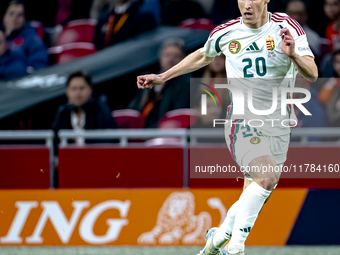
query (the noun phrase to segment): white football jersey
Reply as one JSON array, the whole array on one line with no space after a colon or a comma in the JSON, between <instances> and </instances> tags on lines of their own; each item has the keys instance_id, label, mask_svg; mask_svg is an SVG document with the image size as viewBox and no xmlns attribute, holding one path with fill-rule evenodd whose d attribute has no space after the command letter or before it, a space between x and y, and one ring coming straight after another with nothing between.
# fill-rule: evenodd
<instances>
[{"instance_id":1,"label":"white football jersey","mask_svg":"<svg viewBox=\"0 0 340 255\"><path fill-rule=\"evenodd\" d=\"M246 26L243 22L243 18L241 17L216 27L211 33L204 47L201 52L210 57L214 57L223 53L226 57L226 67L228 79L232 86L236 86L242 90L244 97L244 115L235 115L233 112L233 103L228 109L227 118L234 120L237 119L244 119L248 120L259 119L263 121L264 125L257 128L267 135L275 136L290 133L291 128L282 126L282 120L285 126L289 126L289 119L296 119L292 105L287 107L287 115L281 115L281 88L294 87L297 70L289 57L282 52L280 30L287 27L294 38L295 42L295 50L298 55L303 56L314 56L308 44L305 33L301 26L293 19L286 14L282 13L268 13L268 23L257 29L252 29ZM273 91L277 88L277 98L274 99L277 103L277 107L273 113L264 115L255 115L249 110L248 103L249 88L252 90L252 105L257 110L270 110L274 102L273 102ZM261 122L253 121L252 125L261 125ZM291 95L284 95L290 98Z\"/></svg>"}]
</instances>

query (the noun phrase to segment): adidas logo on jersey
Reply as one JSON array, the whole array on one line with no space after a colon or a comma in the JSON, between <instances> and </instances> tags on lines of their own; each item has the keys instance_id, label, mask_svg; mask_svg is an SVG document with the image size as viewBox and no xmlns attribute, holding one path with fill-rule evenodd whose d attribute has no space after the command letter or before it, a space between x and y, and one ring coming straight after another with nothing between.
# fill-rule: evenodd
<instances>
[{"instance_id":1,"label":"adidas logo on jersey","mask_svg":"<svg viewBox=\"0 0 340 255\"><path fill-rule=\"evenodd\" d=\"M247 49L246 47L246 51L259 51L259 49L256 43L257 42L253 42Z\"/></svg>"}]
</instances>

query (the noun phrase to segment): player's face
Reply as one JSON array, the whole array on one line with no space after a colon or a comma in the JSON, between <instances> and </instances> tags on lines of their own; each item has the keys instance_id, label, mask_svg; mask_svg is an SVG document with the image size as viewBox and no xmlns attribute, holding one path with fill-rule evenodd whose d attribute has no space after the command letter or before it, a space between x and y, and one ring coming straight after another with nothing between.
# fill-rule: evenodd
<instances>
[{"instance_id":1,"label":"player's face","mask_svg":"<svg viewBox=\"0 0 340 255\"><path fill-rule=\"evenodd\" d=\"M87 83L84 78L80 77L76 77L71 80L67 89L66 96L68 97L69 103L70 104L74 105L76 107L80 107L84 105L90 98L92 94L92 90L90 86Z\"/></svg>"},{"instance_id":2,"label":"player's face","mask_svg":"<svg viewBox=\"0 0 340 255\"><path fill-rule=\"evenodd\" d=\"M286 12L290 17L296 20L299 24L303 26L304 25L307 23L307 12L306 14L305 4L301 1L294 1L296 2L291 2L287 5Z\"/></svg>"},{"instance_id":3,"label":"player's face","mask_svg":"<svg viewBox=\"0 0 340 255\"><path fill-rule=\"evenodd\" d=\"M324 11L326 15L329 19L333 21L334 20L338 17L339 17L340 11L340 0L325 0L324 5Z\"/></svg>"},{"instance_id":4,"label":"player's face","mask_svg":"<svg viewBox=\"0 0 340 255\"><path fill-rule=\"evenodd\" d=\"M24 9L23 5L19 4L21 5L13 5L9 6L4 16L4 20L3 20L6 31L7 33L7 30L10 31L16 30L20 28L24 25L25 21Z\"/></svg>"},{"instance_id":5,"label":"player's face","mask_svg":"<svg viewBox=\"0 0 340 255\"><path fill-rule=\"evenodd\" d=\"M270 0L238 0L238 6L243 18L244 24L248 25L250 27L254 28L258 28L256 25L260 23L261 19L266 12L265 12L268 4Z\"/></svg>"},{"instance_id":6,"label":"player's face","mask_svg":"<svg viewBox=\"0 0 340 255\"><path fill-rule=\"evenodd\" d=\"M175 46L169 46L162 51L160 58L160 66L162 71L166 71L168 70L179 63L183 58L183 55L182 50Z\"/></svg>"}]
</instances>

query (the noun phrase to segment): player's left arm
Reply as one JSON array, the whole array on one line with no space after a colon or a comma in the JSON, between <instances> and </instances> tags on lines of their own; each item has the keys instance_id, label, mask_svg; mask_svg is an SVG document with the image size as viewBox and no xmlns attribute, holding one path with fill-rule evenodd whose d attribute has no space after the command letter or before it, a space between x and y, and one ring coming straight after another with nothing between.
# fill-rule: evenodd
<instances>
[{"instance_id":1,"label":"player's left arm","mask_svg":"<svg viewBox=\"0 0 340 255\"><path fill-rule=\"evenodd\" d=\"M284 28L280 30L280 35L282 39L281 48L281 49L293 62L295 66L298 70L307 80L311 82L315 82L317 80L318 76L318 70L313 57L311 56L301 56L295 52L295 40L288 28Z\"/></svg>"}]
</instances>

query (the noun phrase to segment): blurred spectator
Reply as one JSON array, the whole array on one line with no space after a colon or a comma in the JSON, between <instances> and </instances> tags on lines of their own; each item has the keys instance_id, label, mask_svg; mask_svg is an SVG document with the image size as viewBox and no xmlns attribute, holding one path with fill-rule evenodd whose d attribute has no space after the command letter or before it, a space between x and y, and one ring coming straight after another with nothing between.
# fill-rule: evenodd
<instances>
[{"instance_id":1,"label":"blurred spectator","mask_svg":"<svg viewBox=\"0 0 340 255\"><path fill-rule=\"evenodd\" d=\"M69 76L66 86L66 95L68 99L68 103L59 107L53 126L53 130L60 129L96 129L115 128L116 124L111 114L110 108L102 101L92 98L92 87L91 78L81 72L75 72Z\"/></svg>"},{"instance_id":2,"label":"blurred spectator","mask_svg":"<svg viewBox=\"0 0 340 255\"><path fill-rule=\"evenodd\" d=\"M161 13L160 4L159 0L133 0L140 4L140 9L141 13L152 13L158 24L161 22ZM114 0L93 0L92 6L90 12L90 18L94 19L98 19L102 13L106 12L107 11L111 11L114 7Z\"/></svg>"},{"instance_id":3,"label":"blurred spectator","mask_svg":"<svg viewBox=\"0 0 340 255\"><path fill-rule=\"evenodd\" d=\"M55 142L55 149L57 149L58 140L57 136L57 132L62 129L86 130L87 129L105 129L116 128L117 126L114 119L111 115L111 110L107 104L101 100L92 98L93 89L90 77L81 72L74 72L68 78L66 86L66 95L68 99L68 103L62 105L58 108L57 113L52 125L52 129L54 130L56 135Z\"/></svg>"},{"instance_id":4,"label":"blurred spectator","mask_svg":"<svg viewBox=\"0 0 340 255\"><path fill-rule=\"evenodd\" d=\"M323 10L324 10L324 4L325 0L307 0L309 1L304 1L307 7L307 11L308 15L310 18L307 24L323 38L325 38L326 37L325 32L327 27L329 23L329 18L328 20L327 16Z\"/></svg>"},{"instance_id":5,"label":"blurred spectator","mask_svg":"<svg viewBox=\"0 0 340 255\"><path fill-rule=\"evenodd\" d=\"M296 106L295 109L295 113L298 119L298 127L328 127L329 121L326 110L322 107L320 103L318 98L318 94L316 90L310 86L310 82L309 82L299 73L297 76L295 86L297 88L303 88L309 90L311 94L311 99L307 102L302 105L312 114L310 115L306 115L300 111ZM293 96L295 98L303 98L306 96L302 93L294 93Z\"/></svg>"},{"instance_id":6,"label":"blurred spectator","mask_svg":"<svg viewBox=\"0 0 340 255\"><path fill-rule=\"evenodd\" d=\"M314 54L318 57L320 57L321 50L320 45L320 36L307 25L308 17L308 16L304 2L300 0L293 0L289 1L286 7L286 12L289 16L297 21L303 28L305 32L310 46Z\"/></svg>"},{"instance_id":7,"label":"blurred spectator","mask_svg":"<svg viewBox=\"0 0 340 255\"><path fill-rule=\"evenodd\" d=\"M30 21L34 20L42 22L45 27L53 27L60 24L65 25L67 22L78 19L88 19L90 16L90 10L93 0L20 0L24 3L26 11L26 19Z\"/></svg>"},{"instance_id":8,"label":"blurred spectator","mask_svg":"<svg viewBox=\"0 0 340 255\"><path fill-rule=\"evenodd\" d=\"M321 103L327 104L329 103L334 92L336 88L340 85L339 83L339 79L336 78L339 77L340 71L340 49L336 49L333 53L331 57L331 60L329 64L332 65L332 68L334 71L333 77L328 80L322 87L319 93L319 99Z\"/></svg>"},{"instance_id":9,"label":"blurred spectator","mask_svg":"<svg viewBox=\"0 0 340 255\"><path fill-rule=\"evenodd\" d=\"M20 55L15 52L11 51L8 43L7 43L4 31L0 30L0 79L6 79L15 78L26 74L27 67L24 62Z\"/></svg>"},{"instance_id":10,"label":"blurred spectator","mask_svg":"<svg viewBox=\"0 0 340 255\"><path fill-rule=\"evenodd\" d=\"M106 47L130 38L155 28L157 25L155 19L151 13L141 13L139 3L135 2L132 0L115 0L113 10L105 13L99 18L98 23L95 30L94 43L98 50L102 49Z\"/></svg>"},{"instance_id":11,"label":"blurred spectator","mask_svg":"<svg viewBox=\"0 0 340 255\"><path fill-rule=\"evenodd\" d=\"M48 66L48 58L46 49L44 44L37 34L35 28L32 28L29 24L25 23L25 12L23 3L17 0L14 0L9 3L5 14L3 20L3 24L6 37L7 40L10 44L10 48L14 55L20 55L20 57L27 67L26 72L30 73L40 68Z\"/></svg>"},{"instance_id":12,"label":"blurred spectator","mask_svg":"<svg viewBox=\"0 0 340 255\"><path fill-rule=\"evenodd\" d=\"M60 24L64 25L68 22L73 20L82 19L88 19L90 16L90 11L92 3L92 0L57 0L58 2L58 11L56 15L55 21L55 25L59 25Z\"/></svg>"},{"instance_id":13,"label":"blurred spectator","mask_svg":"<svg viewBox=\"0 0 340 255\"><path fill-rule=\"evenodd\" d=\"M330 120L330 126L333 126L340 127L340 82L339 78L331 78L324 84L319 93L319 98L320 102L325 103ZM340 48L333 53L333 61L334 69L336 73L337 77L339 77L340 73Z\"/></svg>"},{"instance_id":14,"label":"blurred spectator","mask_svg":"<svg viewBox=\"0 0 340 255\"><path fill-rule=\"evenodd\" d=\"M190 108L190 75L188 74L170 80L164 84L155 86L149 90L138 90L134 98L130 103L128 108L140 111L145 118L145 128L156 128L161 118L169 111L182 108ZM184 42L179 39L170 39L163 42L160 52L160 73L168 70L180 62L185 56L183 48Z\"/></svg>"},{"instance_id":15,"label":"blurred spectator","mask_svg":"<svg viewBox=\"0 0 340 255\"><path fill-rule=\"evenodd\" d=\"M333 92L332 96L329 102L326 106L329 118L330 118L330 126L333 127L340 127L340 82L338 81L337 85Z\"/></svg>"},{"instance_id":16,"label":"blurred spectator","mask_svg":"<svg viewBox=\"0 0 340 255\"><path fill-rule=\"evenodd\" d=\"M182 21L191 18L199 19L197 18L206 18L207 16L204 11L200 4L195 1L191 0L162 0L161 2L162 14L162 24L167 25L172 25L176 26Z\"/></svg>"},{"instance_id":17,"label":"blurred spectator","mask_svg":"<svg viewBox=\"0 0 340 255\"><path fill-rule=\"evenodd\" d=\"M340 0L325 0L324 5L324 11L326 15L331 21L327 27L326 30L326 38L330 40L333 44L333 47L337 47L337 45L339 42L340 18Z\"/></svg>"},{"instance_id":18,"label":"blurred spectator","mask_svg":"<svg viewBox=\"0 0 340 255\"><path fill-rule=\"evenodd\" d=\"M337 75L334 69L333 61L333 57L331 53L324 55L321 62L320 63L319 71L320 71L322 75L321 76L325 78L334 77L334 76L337 77Z\"/></svg>"}]
</instances>

